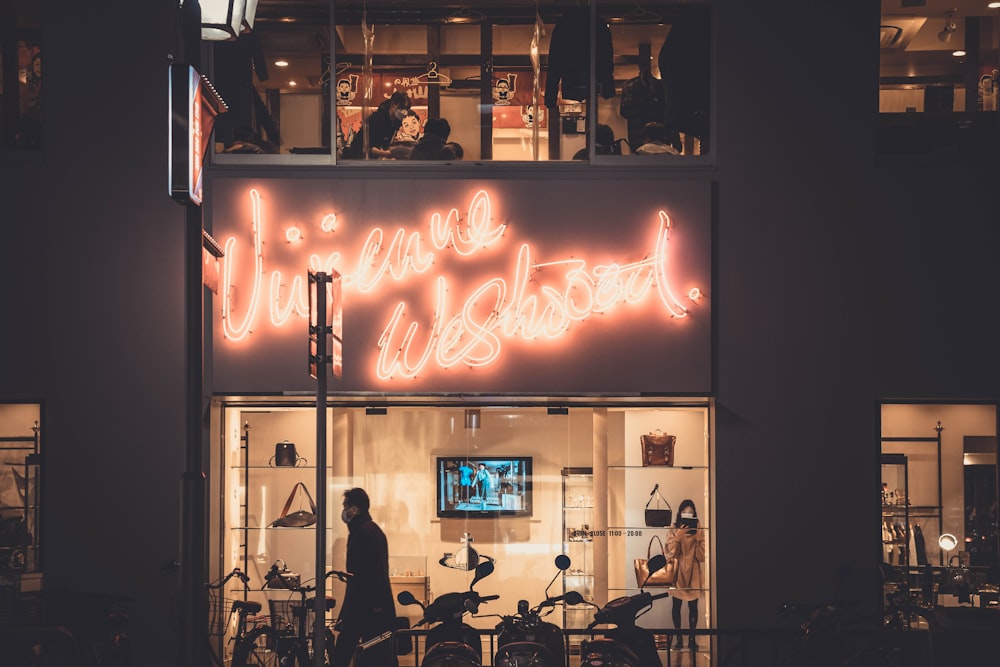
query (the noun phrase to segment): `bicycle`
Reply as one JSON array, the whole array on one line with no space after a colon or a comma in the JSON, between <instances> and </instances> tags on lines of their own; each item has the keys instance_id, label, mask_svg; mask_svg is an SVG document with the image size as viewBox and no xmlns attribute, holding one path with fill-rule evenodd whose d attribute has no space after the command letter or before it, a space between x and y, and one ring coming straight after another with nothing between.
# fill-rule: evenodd
<instances>
[{"instance_id":1,"label":"bicycle","mask_svg":"<svg viewBox=\"0 0 1000 667\"><path fill-rule=\"evenodd\" d=\"M218 667L225 667L226 664L222 656L218 655L212 645L212 637L223 637L229 635L229 643L237 644L247 636L247 628L262 608L261 603L247 600L230 600L225 597L224 587L234 576L242 582L245 591L249 591L249 577L238 568L234 568L231 572L211 583L205 585L209 602L209 656L212 663Z\"/></svg>"},{"instance_id":2,"label":"bicycle","mask_svg":"<svg viewBox=\"0 0 1000 667\"><path fill-rule=\"evenodd\" d=\"M46 623L50 626L64 629L78 644L84 663L88 667L132 667L132 654L128 628L127 605L133 601L131 597L115 596L103 593L60 590L51 590L40 593L44 606Z\"/></svg>"},{"instance_id":3,"label":"bicycle","mask_svg":"<svg viewBox=\"0 0 1000 667\"><path fill-rule=\"evenodd\" d=\"M316 586L286 586L291 598L298 594L298 600L269 600L271 623L255 627L235 644L230 667L311 667L312 641L312 626L310 613L315 609L315 597L306 597L317 590ZM335 638L328 626L325 633L325 663L331 665ZM345 582L351 574L331 569L323 579L334 576ZM327 596L325 607L328 612L337 602ZM269 578L278 577L287 582L276 568L272 568Z\"/></svg>"}]
</instances>

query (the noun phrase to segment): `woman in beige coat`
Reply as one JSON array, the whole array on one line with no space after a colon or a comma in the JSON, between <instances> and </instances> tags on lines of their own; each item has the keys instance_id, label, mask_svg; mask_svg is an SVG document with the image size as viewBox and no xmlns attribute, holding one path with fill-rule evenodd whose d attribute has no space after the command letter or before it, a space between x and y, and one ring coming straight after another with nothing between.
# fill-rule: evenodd
<instances>
[{"instance_id":1,"label":"woman in beige coat","mask_svg":"<svg viewBox=\"0 0 1000 667\"><path fill-rule=\"evenodd\" d=\"M697 628L699 597L703 586L702 565L705 559L705 540L703 531L699 529L696 509L692 500L686 499L679 505L676 523L667 531L666 557L677 559L677 567L676 590L671 590L672 602L672 619L675 628L681 629L681 608L684 601L688 602L688 613L689 629ZM690 635L688 645L691 650L698 650L694 635ZM682 649L682 638L677 634L672 648Z\"/></svg>"}]
</instances>

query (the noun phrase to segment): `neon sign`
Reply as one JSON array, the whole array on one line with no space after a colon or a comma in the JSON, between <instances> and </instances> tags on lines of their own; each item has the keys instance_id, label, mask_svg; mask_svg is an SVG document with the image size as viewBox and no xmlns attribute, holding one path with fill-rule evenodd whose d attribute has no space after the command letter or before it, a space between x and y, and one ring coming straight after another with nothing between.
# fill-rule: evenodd
<instances>
[{"instance_id":1,"label":"neon sign","mask_svg":"<svg viewBox=\"0 0 1000 667\"><path fill-rule=\"evenodd\" d=\"M672 273L670 216L661 209L650 223L652 240L639 259L596 262L577 256L543 258L537 245L510 240L510 228L495 215L492 198L486 190L475 191L463 216L457 208L428 214L423 229L371 227L353 254L340 245L324 256L317 252L305 253L318 247L291 223L284 231L270 229L274 222L264 217L260 190L249 190L250 242L241 245L235 235L226 239L222 290L221 333L236 344L267 323L276 330L291 327L304 331L308 310L307 290L303 276L308 270L341 273L344 292L375 298L391 297L395 288L427 286L427 314L420 318L422 304L414 303L412 297L386 300L371 363L375 377L384 382L459 367L480 368L498 365L508 344L557 340L569 337L576 326L634 305L655 309L679 326L691 315L691 308L703 299L703 286L681 283ZM301 266L290 274L266 263L264 237L284 237L286 249L296 245ZM450 261L477 268L479 260L503 261L508 244L514 250L509 275L488 268L471 280L460 280L445 270ZM348 218L339 213L322 213L316 228L330 244L340 240ZM236 284L236 268L250 276ZM242 296L237 314L236 289Z\"/></svg>"}]
</instances>

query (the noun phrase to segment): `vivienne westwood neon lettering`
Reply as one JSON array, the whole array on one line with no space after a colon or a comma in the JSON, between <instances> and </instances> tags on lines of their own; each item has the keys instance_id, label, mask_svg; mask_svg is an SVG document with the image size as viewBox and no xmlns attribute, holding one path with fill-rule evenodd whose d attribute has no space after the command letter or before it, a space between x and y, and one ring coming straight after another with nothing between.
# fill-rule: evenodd
<instances>
[{"instance_id":1,"label":"vivienne westwood neon lettering","mask_svg":"<svg viewBox=\"0 0 1000 667\"><path fill-rule=\"evenodd\" d=\"M441 272L428 276L436 262L451 257L460 262L473 261L476 254L500 247L508 226L495 220L489 194L482 189L474 194L464 219L454 207L445 214L434 212L428 217L429 236L399 227L395 231L373 226L358 249L353 270L345 270L345 256L340 249L322 258L316 252L308 256L309 269L341 272L345 289L363 294L376 293L387 284L426 282L432 291L430 312L421 313L420 305L403 300L389 305L378 341L374 372L379 379L412 378L433 368L482 367L498 362L506 341L562 338L576 324L630 305L658 303L670 317L679 320L689 316L688 308L671 287L669 255L670 217L660 210L654 246L641 260L618 263L592 264L578 257L541 261L535 257L530 243L520 243L508 276L487 275L480 282L460 283ZM222 333L233 342L243 340L253 331L265 307L272 327L279 328L302 321L309 315L303 278L296 273L289 280L281 270L272 269L265 300L264 221L259 190L250 190L252 276L237 289L233 277L242 257L233 236L225 242L222 300ZM320 222L321 229L332 234L346 223L342 215L326 214ZM249 294L242 320L234 315L236 295L245 291ZM690 286L685 295L689 305L704 298L700 287ZM464 292L456 299L453 290L457 288Z\"/></svg>"}]
</instances>

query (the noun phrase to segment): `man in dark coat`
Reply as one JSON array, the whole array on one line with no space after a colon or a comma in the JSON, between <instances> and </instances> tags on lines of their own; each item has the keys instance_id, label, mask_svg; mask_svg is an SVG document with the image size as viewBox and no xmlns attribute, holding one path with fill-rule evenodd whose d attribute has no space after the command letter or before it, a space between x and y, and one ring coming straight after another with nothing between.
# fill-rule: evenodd
<instances>
[{"instance_id":1,"label":"man in dark coat","mask_svg":"<svg viewBox=\"0 0 1000 667\"><path fill-rule=\"evenodd\" d=\"M369 514L370 501L366 492L360 488L353 488L344 492L343 509L341 517L348 527L346 569L353 575L348 579L339 617L339 630L333 660L333 667L346 667L350 662L359 642L368 640L394 628L395 610L388 572L388 550L386 536Z\"/></svg>"}]
</instances>

